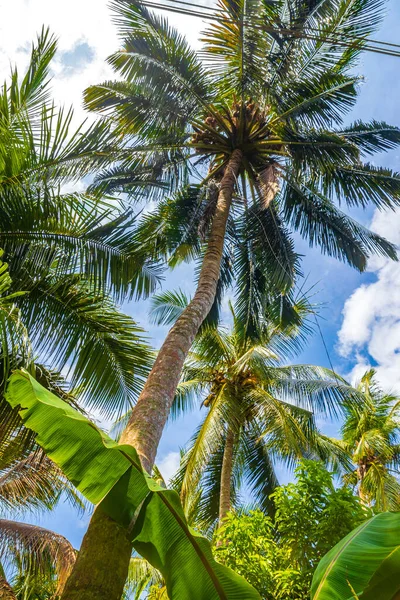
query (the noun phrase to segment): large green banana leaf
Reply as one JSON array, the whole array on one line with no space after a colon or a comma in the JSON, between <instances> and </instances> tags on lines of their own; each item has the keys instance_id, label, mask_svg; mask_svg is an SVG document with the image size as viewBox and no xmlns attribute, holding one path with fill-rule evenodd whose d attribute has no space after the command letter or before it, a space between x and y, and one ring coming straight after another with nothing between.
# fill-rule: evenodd
<instances>
[{"instance_id":1,"label":"large green banana leaf","mask_svg":"<svg viewBox=\"0 0 400 600\"><path fill-rule=\"evenodd\" d=\"M88 500L96 504L110 516L129 530L135 549L160 571L165 579L169 597L174 600L260 600L259 593L242 578L214 560L208 540L189 528L178 496L175 492L162 488L143 472L136 450L129 445L119 445L100 430L85 417L43 387L25 371L16 371L9 380L6 398L12 407L20 407L20 414L26 426L37 433L36 441Z\"/></svg>"},{"instance_id":2,"label":"large green banana leaf","mask_svg":"<svg viewBox=\"0 0 400 600\"><path fill-rule=\"evenodd\" d=\"M400 600L400 513L381 513L361 525L342 540L329 552L325 555L319 564L314 575L311 590L311 600L353 600L358 597L362 600Z\"/></svg>"}]
</instances>

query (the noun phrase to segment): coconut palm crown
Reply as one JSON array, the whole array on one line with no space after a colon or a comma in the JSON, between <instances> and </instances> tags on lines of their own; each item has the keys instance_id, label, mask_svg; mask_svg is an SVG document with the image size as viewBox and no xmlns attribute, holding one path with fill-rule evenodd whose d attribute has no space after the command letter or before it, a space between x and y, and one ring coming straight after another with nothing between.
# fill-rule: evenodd
<instances>
[{"instance_id":1,"label":"coconut palm crown","mask_svg":"<svg viewBox=\"0 0 400 600\"><path fill-rule=\"evenodd\" d=\"M375 369L371 369L362 376L357 389L363 396L363 403L358 406L350 406L344 401L344 413L345 419L341 430L342 436L341 446L351 457L356 468L351 475L344 477L357 487L360 498L367 504L373 506L379 511L398 511L400 506L400 485L398 480L400 464L400 400L398 396L381 390L376 380L376 373Z\"/></svg>"},{"instance_id":2,"label":"coconut palm crown","mask_svg":"<svg viewBox=\"0 0 400 600\"><path fill-rule=\"evenodd\" d=\"M245 326L232 311L233 325L231 329L223 327L205 327L197 337L186 362L172 409L173 417L199 404L207 411L188 446L174 483L180 492L185 510L195 515L196 525L206 529L225 518L228 511L240 502L240 489L245 482L247 494L258 507L266 511L272 511L271 494L279 483L275 470L277 459L292 467L299 458L306 456L321 460L335 468L350 462L342 449L320 433L316 421L318 417L341 414L341 402L346 401L348 406L358 406L359 398L355 389L329 369L307 364L287 364L301 348L307 329L304 322L311 307L302 298L295 306L303 326L293 325L285 328L267 320L259 327L259 337L256 341L246 335ZM154 314L162 314L161 306L155 309Z\"/></svg>"},{"instance_id":3,"label":"coconut palm crown","mask_svg":"<svg viewBox=\"0 0 400 600\"><path fill-rule=\"evenodd\" d=\"M164 240L158 239L158 250L181 257L199 252L199 232L206 232L215 211L215 187L232 157L236 156L235 199L229 233L241 246L247 241L246 263L252 262L256 280L274 275L275 282L284 286L292 281L294 256L290 231L296 230L325 253L345 261L362 271L372 252L395 258L394 246L362 227L339 208L374 206L391 209L399 204L400 184L399 174L365 163L367 156L395 147L400 141L400 130L381 122L358 122L345 127L342 122L356 102L361 78L354 74L354 65L364 43L359 40L350 48L334 42L344 37L363 38L377 27L382 0L267 1L219 0L213 21L203 34L203 49L197 53L167 21L146 9L145 3L125 1L112 3L121 36L122 48L108 59L122 80L91 87L85 92L86 107L112 119L119 136L125 136L128 146L120 162L98 176L97 183L109 192L123 191L138 199L144 182L160 202L150 219L160 239L160 222L164 227ZM245 269L244 256L235 256L236 277ZM174 192L168 202L159 199Z\"/></svg>"}]
</instances>

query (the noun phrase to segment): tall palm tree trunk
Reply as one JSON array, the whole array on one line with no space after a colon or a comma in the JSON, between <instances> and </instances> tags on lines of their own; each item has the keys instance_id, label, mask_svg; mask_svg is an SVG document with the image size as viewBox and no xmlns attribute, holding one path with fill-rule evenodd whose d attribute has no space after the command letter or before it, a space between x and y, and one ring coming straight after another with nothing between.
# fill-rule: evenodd
<instances>
[{"instance_id":1,"label":"tall palm tree trunk","mask_svg":"<svg viewBox=\"0 0 400 600\"><path fill-rule=\"evenodd\" d=\"M231 489L233 465L233 460L235 436L234 431L230 428L229 428L226 436L221 473L220 488L219 519L219 526L221 526L225 517L231 508Z\"/></svg>"},{"instance_id":2,"label":"tall palm tree trunk","mask_svg":"<svg viewBox=\"0 0 400 600\"><path fill-rule=\"evenodd\" d=\"M197 287L194 297L167 335L121 439L121 443L134 445L139 454L143 467L150 473L154 463L160 439L169 414L184 362L200 326L210 310L214 301L219 277L226 229L235 184L241 164L242 152L236 148L232 154L221 181L216 209ZM73 570L62 596L62 600L120 600L128 572L130 552L127 551L127 533L98 509L90 524Z\"/></svg>"},{"instance_id":3,"label":"tall palm tree trunk","mask_svg":"<svg viewBox=\"0 0 400 600\"><path fill-rule=\"evenodd\" d=\"M242 152L238 149L233 152L221 181L216 210L196 292L192 300L169 332L159 352L155 363L137 403L133 410L128 425L121 438L121 443L128 443L135 447L139 454L144 467L149 473L154 463L158 446L171 406L185 360L199 328L209 312L214 302L220 271L227 222L231 205L234 187L241 163Z\"/></svg>"},{"instance_id":4,"label":"tall palm tree trunk","mask_svg":"<svg viewBox=\"0 0 400 600\"><path fill-rule=\"evenodd\" d=\"M367 466L365 463L361 462L358 464L357 475L359 481L358 490L358 495L362 503L367 506L368 505L368 501L365 493L364 492L363 484L365 477L367 473Z\"/></svg>"},{"instance_id":5,"label":"tall palm tree trunk","mask_svg":"<svg viewBox=\"0 0 400 600\"><path fill-rule=\"evenodd\" d=\"M0 600L17 600L14 592L11 587L3 576L0 573Z\"/></svg>"}]
</instances>

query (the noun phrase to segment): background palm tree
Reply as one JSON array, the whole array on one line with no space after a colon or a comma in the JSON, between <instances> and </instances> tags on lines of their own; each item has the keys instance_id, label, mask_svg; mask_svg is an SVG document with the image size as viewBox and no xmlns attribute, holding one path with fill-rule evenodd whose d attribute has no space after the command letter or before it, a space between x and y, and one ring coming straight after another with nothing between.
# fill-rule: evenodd
<instances>
[{"instance_id":1,"label":"background palm tree","mask_svg":"<svg viewBox=\"0 0 400 600\"><path fill-rule=\"evenodd\" d=\"M356 391L331 370L311 365L284 365L300 350L308 332L307 319L312 309L304 297L291 307L298 317L294 324L284 326L265 317L258 327L258 340L248 336L245 325L232 311L233 329L205 327L197 337L188 356L172 409L174 417L200 403L208 411L194 435L183 458L179 474L174 479L174 487L179 489L186 513L195 515L196 526L205 531L223 520L229 510L238 503L240 487L244 482L254 504L266 512L273 510L270 496L278 484L274 463L278 459L292 466L300 457L315 457L337 467L342 463L350 463L346 454L319 432L315 420L317 416L337 415L341 413L341 403L345 398L350 406L358 400ZM159 324L170 323L184 307L182 295L167 294L168 304L163 306L161 294L154 302L153 317ZM172 312L173 299L176 307Z\"/></svg>"},{"instance_id":2,"label":"background palm tree","mask_svg":"<svg viewBox=\"0 0 400 600\"><path fill-rule=\"evenodd\" d=\"M357 487L359 496L365 504L372 506L378 511L398 511L400 507L400 485L399 481L400 467L400 400L398 396L382 391L376 381L376 372L373 368L365 373L357 387L358 391L362 394L363 402L358 405L349 405L345 400L343 405L344 415L344 422L341 429L342 439L338 441L343 450L350 455L355 466L354 471L349 475L344 476L347 481Z\"/></svg>"},{"instance_id":3,"label":"background palm tree","mask_svg":"<svg viewBox=\"0 0 400 600\"><path fill-rule=\"evenodd\" d=\"M55 38L44 28L32 48L29 66L23 77L14 69L0 92L0 246L8 263L1 266L0 333L1 346L0 401L0 452L6 452L11 439L14 460L24 464L37 449L30 433L21 427L18 415L4 400L3 393L9 370L18 366L30 369L41 383L68 401L90 409L97 409L105 417L114 417L132 405L149 370L153 357L140 329L133 319L121 313L114 303L149 293L158 282L158 272L141 252L133 252L131 236L135 216L117 203L108 203L95 194L77 192L82 186L78 181L109 155L108 128L101 123L83 131L82 127L72 131L72 110L57 110L50 100L49 66L56 50ZM25 594L29 574L30 588L43 583L42 573L26 573L24 560L32 554L27 546L25 555L17 557L22 570L18 594ZM67 382L60 380L57 370L67 375Z\"/></svg>"},{"instance_id":4,"label":"background palm tree","mask_svg":"<svg viewBox=\"0 0 400 600\"><path fill-rule=\"evenodd\" d=\"M136 447L146 470L151 469L185 360L199 328L225 284L234 278L242 291L240 306L249 323L254 322L259 308L264 306L264 292L273 286L284 294L294 283L299 264L288 227L298 231L313 245L363 271L369 254L377 253L396 258L395 246L367 230L339 209L340 203L364 208L370 203L381 208L396 208L400 197L400 178L393 172L364 163L366 155L397 146L400 140L400 130L375 121L344 127L343 118L356 102L359 80L354 74L354 64L368 36L379 24L382 0L327 0L302 2L219 1L215 20L205 33L203 52L198 55L167 21L148 11L143 3L124 0L112 3L121 35L121 49L109 59L120 79L89 88L85 95L86 106L109 119L119 145L125 144L114 164L98 177L93 188L107 193L124 191L143 200L143 187L150 191L145 199L158 200L158 208L147 215L136 236L154 258L180 259L202 257L196 294L167 336L121 440ZM91 569L91 556L103 547L104 569L110 559L109 538L115 534L112 524L94 522L85 536L82 555L67 586L65 598L90 598L86 575ZM121 595L130 557L121 533L125 568L109 569L109 581L102 597L115 600ZM348 48L337 42L343 34L359 40ZM315 34L312 40L305 33L310 26ZM199 184L192 184L197 173Z\"/></svg>"},{"instance_id":5,"label":"background palm tree","mask_svg":"<svg viewBox=\"0 0 400 600\"><path fill-rule=\"evenodd\" d=\"M1 572L0 583L4 588L3 597L12 599L31 600L39 600L37 593L40 584L41 589L46 589L54 597L61 593L75 561L76 553L67 539L56 533L38 526L3 517L26 517L27 513L52 510L61 497L68 499L74 507L82 511L83 503L65 477L52 461L45 456L40 448L21 458L22 450L17 438L6 444L2 444L0 454L0 549ZM11 578L7 582L5 571Z\"/></svg>"}]
</instances>

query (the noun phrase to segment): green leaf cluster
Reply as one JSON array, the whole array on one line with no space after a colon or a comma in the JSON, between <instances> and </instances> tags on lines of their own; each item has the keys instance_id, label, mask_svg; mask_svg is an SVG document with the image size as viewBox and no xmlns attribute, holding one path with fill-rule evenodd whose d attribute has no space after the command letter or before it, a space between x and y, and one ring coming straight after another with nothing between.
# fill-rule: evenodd
<instances>
[{"instance_id":1,"label":"green leaf cluster","mask_svg":"<svg viewBox=\"0 0 400 600\"><path fill-rule=\"evenodd\" d=\"M332 475L318 462L302 460L296 470L296 482L277 488L272 497L275 507L275 517L272 519L258 510L247 513L230 513L216 535L215 555L217 559L244 576L260 593L265 600L308 600L313 574L322 556L343 537L368 517L368 513L348 488L335 488Z\"/></svg>"},{"instance_id":2,"label":"green leaf cluster","mask_svg":"<svg viewBox=\"0 0 400 600\"><path fill-rule=\"evenodd\" d=\"M31 357L57 371L69 370L71 386L82 392L81 400L90 400L107 416L131 407L151 366L153 357L143 337L143 332L130 317L123 315L114 304L128 298L144 296L153 291L160 274L132 242L132 231L135 218L131 210L124 211L118 202L111 203L98 195L82 192L82 178L93 172L103 160L112 160L108 125L98 123L88 128L74 126L73 110L57 109L51 101L49 66L56 52L56 38L44 27L32 47L30 59L25 75L14 69L0 90L0 243L10 274L4 275L6 265L1 266L0 350L5 368L4 379L11 360L28 368ZM8 301L4 295L8 286Z\"/></svg>"}]
</instances>

